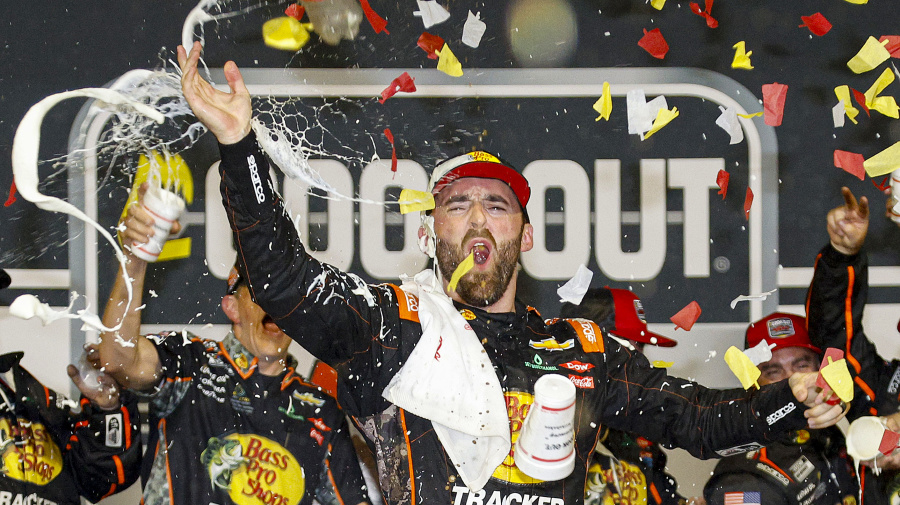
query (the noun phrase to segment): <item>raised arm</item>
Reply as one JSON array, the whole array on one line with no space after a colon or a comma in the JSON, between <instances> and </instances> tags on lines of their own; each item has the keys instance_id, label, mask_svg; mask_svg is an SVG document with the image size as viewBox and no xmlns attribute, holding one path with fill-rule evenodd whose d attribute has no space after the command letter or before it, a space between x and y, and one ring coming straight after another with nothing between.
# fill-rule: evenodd
<instances>
[{"instance_id":1,"label":"raised arm","mask_svg":"<svg viewBox=\"0 0 900 505\"><path fill-rule=\"evenodd\" d=\"M138 203L129 207L123 222L122 240L127 258L125 273L132 283L133 299L130 306L126 307L127 299L126 284L121 267L118 272L104 312L103 322L106 327L113 327L123 322L119 331L102 333L98 347L100 366L123 387L137 390L146 390L156 385L160 378L160 361L156 350L152 343L140 334L141 312L136 308L141 306L145 278L148 266L147 262L132 254L128 246L133 243L146 243L153 234L153 218L140 204L146 191L146 184L139 189ZM177 224L173 229L177 231Z\"/></svg>"}]
</instances>

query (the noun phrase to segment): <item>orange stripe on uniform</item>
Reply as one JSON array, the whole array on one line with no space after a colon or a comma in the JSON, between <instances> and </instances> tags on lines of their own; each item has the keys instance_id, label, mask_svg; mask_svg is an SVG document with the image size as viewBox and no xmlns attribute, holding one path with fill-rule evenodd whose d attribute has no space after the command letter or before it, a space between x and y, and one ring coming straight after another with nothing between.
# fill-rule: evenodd
<instances>
[{"instance_id":1,"label":"orange stripe on uniform","mask_svg":"<svg viewBox=\"0 0 900 505\"><path fill-rule=\"evenodd\" d=\"M117 478L118 484L123 484L125 480L125 476L124 472L123 463L117 455L113 455L112 458L115 464L117 473Z\"/></svg>"},{"instance_id":2,"label":"orange stripe on uniform","mask_svg":"<svg viewBox=\"0 0 900 505\"><path fill-rule=\"evenodd\" d=\"M131 444L131 424L130 415L128 409L123 406L121 410L123 418L123 430L125 434L125 447L126 449L130 448Z\"/></svg>"},{"instance_id":3,"label":"orange stripe on uniform","mask_svg":"<svg viewBox=\"0 0 900 505\"><path fill-rule=\"evenodd\" d=\"M795 481L784 471L767 457L767 452L765 446L759 450L759 461L764 463L768 465L777 471L785 477L791 482Z\"/></svg>"},{"instance_id":4,"label":"orange stripe on uniform","mask_svg":"<svg viewBox=\"0 0 900 505\"><path fill-rule=\"evenodd\" d=\"M405 410L401 408L400 410L401 422L405 440L407 447L407 456L410 475L411 497L410 503L416 503L416 489L411 446L409 438L409 433L407 429L405 415Z\"/></svg>"},{"instance_id":5,"label":"orange stripe on uniform","mask_svg":"<svg viewBox=\"0 0 900 505\"><path fill-rule=\"evenodd\" d=\"M848 286L845 301L845 318L846 342L845 352L847 361L853 366L857 374L861 371L861 367L858 361L851 354L851 348L853 337L852 299L853 290L853 286L855 278L855 272L852 266L847 267L848 273ZM874 400L874 396L870 397Z\"/></svg>"},{"instance_id":6,"label":"orange stripe on uniform","mask_svg":"<svg viewBox=\"0 0 900 505\"><path fill-rule=\"evenodd\" d=\"M649 488L651 492L653 498L657 504L662 504L662 499L654 483L651 482Z\"/></svg>"},{"instance_id":7,"label":"orange stripe on uniform","mask_svg":"<svg viewBox=\"0 0 900 505\"><path fill-rule=\"evenodd\" d=\"M101 497L101 500L106 498L112 495L116 492L117 487L115 483L113 484L112 484L108 492Z\"/></svg>"},{"instance_id":8,"label":"orange stripe on uniform","mask_svg":"<svg viewBox=\"0 0 900 505\"><path fill-rule=\"evenodd\" d=\"M334 479L329 460L325 461L328 476L333 488L336 497L340 505L344 505L344 501L340 494L338 487ZM329 453L330 451L330 443L329 445Z\"/></svg>"}]
</instances>

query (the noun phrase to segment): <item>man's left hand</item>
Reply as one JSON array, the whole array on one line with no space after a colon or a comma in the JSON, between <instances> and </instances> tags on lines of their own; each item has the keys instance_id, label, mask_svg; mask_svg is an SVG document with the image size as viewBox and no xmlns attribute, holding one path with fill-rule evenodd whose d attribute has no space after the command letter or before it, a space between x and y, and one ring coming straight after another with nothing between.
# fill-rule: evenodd
<instances>
[{"instance_id":1,"label":"man's left hand","mask_svg":"<svg viewBox=\"0 0 900 505\"><path fill-rule=\"evenodd\" d=\"M834 425L845 415L846 411L844 404L830 405L825 402L834 394L829 388L822 390L816 386L817 372L809 372L807 373L795 373L788 380L795 398L809 407L804 415L808 420L808 426L812 429L820 429Z\"/></svg>"}]
</instances>

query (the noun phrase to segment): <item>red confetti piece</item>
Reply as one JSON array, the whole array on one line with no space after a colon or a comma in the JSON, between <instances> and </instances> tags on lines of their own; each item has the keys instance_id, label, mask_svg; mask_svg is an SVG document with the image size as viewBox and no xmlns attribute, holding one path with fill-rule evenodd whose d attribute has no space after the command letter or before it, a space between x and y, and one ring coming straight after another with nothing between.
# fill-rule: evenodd
<instances>
[{"instance_id":1,"label":"red confetti piece","mask_svg":"<svg viewBox=\"0 0 900 505\"><path fill-rule=\"evenodd\" d=\"M389 128L384 128L384 134L387 139L390 143L392 148L392 160L391 171L396 174L397 170L397 165L398 161L394 141L394 136Z\"/></svg>"},{"instance_id":2,"label":"red confetti piece","mask_svg":"<svg viewBox=\"0 0 900 505\"><path fill-rule=\"evenodd\" d=\"M690 331L692 327L699 317L702 311L699 305L695 300L690 303L669 319L676 325L676 329L681 328L686 331Z\"/></svg>"},{"instance_id":3,"label":"red confetti piece","mask_svg":"<svg viewBox=\"0 0 900 505\"><path fill-rule=\"evenodd\" d=\"M788 86L776 82L771 84L766 84L762 86L762 90L764 101L764 120L766 125L773 126L778 126L782 124L783 116L783 112Z\"/></svg>"},{"instance_id":4,"label":"red confetti piece","mask_svg":"<svg viewBox=\"0 0 900 505\"><path fill-rule=\"evenodd\" d=\"M831 363L844 358L844 352L839 349L831 347L826 349L821 363L819 368L820 370ZM816 380L816 385L821 388L829 387L825 379L821 373L818 373ZM828 360L830 356L831 361Z\"/></svg>"},{"instance_id":5,"label":"red confetti piece","mask_svg":"<svg viewBox=\"0 0 900 505\"><path fill-rule=\"evenodd\" d=\"M804 24L798 26L801 27L807 27L815 36L822 36L832 29L832 24L820 13L818 12L810 16L800 16Z\"/></svg>"},{"instance_id":6,"label":"red confetti piece","mask_svg":"<svg viewBox=\"0 0 900 505\"><path fill-rule=\"evenodd\" d=\"M387 34L391 33L386 29L387 21L377 14L372 8L367 0L359 0L367 19L375 32L380 34L383 30Z\"/></svg>"},{"instance_id":7,"label":"red confetti piece","mask_svg":"<svg viewBox=\"0 0 900 505\"><path fill-rule=\"evenodd\" d=\"M654 57L658 59L663 59L670 48L662 35L659 28L656 28L648 32L645 28L643 31L645 35L638 41L638 45Z\"/></svg>"},{"instance_id":8,"label":"red confetti piece","mask_svg":"<svg viewBox=\"0 0 900 505\"><path fill-rule=\"evenodd\" d=\"M900 434L886 428L882 440L879 446L879 451L883 454L887 455L897 448L898 443L900 443Z\"/></svg>"},{"instance_id":9,"label":"red confetti piece","mask_svg":"<svg viewBox=\"0 0 900 505\"><path fill-rule=\"evenodd\" d=\"M834 150L834 163L836 167L840 168L862 180L865 178L864 159L863 155L851 152L839 150Z\"/></svg>"},{"instance_id":10,"label":"red confetti piece","mask_svg":"<svg viewBox=\"0 0 900 505\"><path fill-rule=\"evenodd\" d=\"M430 34L424 31L418 40L417 45L426 52L428 59L439 59L438 51L442 49L445 43L443 39L439 36Z\"/></svg>"},{"instance_id":11,"label":"red confetti piece","mask_svg":"<svg viewBox=\"0 0 900 505\"><path fill-rule=\"evenodd\" d=\"M398 92L406 92L410 93L416 91L414 80L407 72L405 72L393 80L390 85L381 92L381 99L378 101L383 104L388 99L393 96Z\"/></svg>"},{"instance_id":12,"label":"red confetti piece","mask_svg":"<svg viewBox=\"0 0 900 505\"><path fill-rule=\"evenodd\" d=\"M18 200L15 195L17 191L15 181L14 179L9 190L9 195L7 200L4 205L4 207L9 207Z\"/></svg>"},{"instance_id":13,"label":"red confetti piece","mask_svg":"<svg viewBox=\"0 0 900 505\"><path fill-rule=\"evenodd\" d=\"M871 180L872 184L880 191L884 192L891 185L890 181L891 175L887 175L880 183L876 183L873 178ZM898 321L898 332L900 332L900 321Z\"/></svg>"},{"instance_id":14,"label":"red confetti piece","mask_svg":"<svg viewBox=\"0 0 900 505\"><path fill-rule=\"evenodd\" d=\"M887 40L887 43L885 47L893 58L900 58L900 36L894 35L889 35L880 37L879 42L883 43Z\"/></svg>"},{"instance_id":15,"label":"red confetti piece","mask_svg":"<svg viewBox=\"0 0 900 505\"><path fill-rule=\"evenodd\" d=\"M730 174L724 170L720 170L717 175L716 183L720 189L717 194L722 195L722 200L725 200L727 194L728 186L730 178Z\"/></svg>"},{"instance_id":16,"label":"red confetti piece","mask_svg":"<svg viewBox=\"0 0 900 505\"><path fill-rule=\"evenodd\" d=\"M858 91L852 88L851 88L854 98L857 103L866 113L870 118L870 111L866 103L866 99L864 93Z\"/></svg>"},{"instance_id":17,"label":"red confetti piece","mask_svg":"<svg viewBox=\"0 0 900 505\"><path fill-rule=\"evenodd\" d=\"M701 11L698 3L692 2L689 4L692 11L693 12L698 15L704 17L709 28L717 28L719 22L711 16L711 9L713 4L713 0L705 0L705 9Z\"/></svg>"},{"instance_id":18,"label":"red confetti piece","mask_svg":"<svg viewBox=\"0 0 900 505\"><path fill-rule=\"evenodd\" d=\"M745 219L749 220L749 214L752 204L754 197L752 190L748 186L744 204Z\"/></svg>"},{"instance_id":19,"label":"red confetti piece","mask_svg":"<svg viewBox=\"0 0 900 505\"><path fill-rule=\"evenodd\" d=\"M303 17L305 13L305 8L298 4L292 4L286 8L284 12L286 16L288 16L300 21Z\"/></svg>"}]
</instances>

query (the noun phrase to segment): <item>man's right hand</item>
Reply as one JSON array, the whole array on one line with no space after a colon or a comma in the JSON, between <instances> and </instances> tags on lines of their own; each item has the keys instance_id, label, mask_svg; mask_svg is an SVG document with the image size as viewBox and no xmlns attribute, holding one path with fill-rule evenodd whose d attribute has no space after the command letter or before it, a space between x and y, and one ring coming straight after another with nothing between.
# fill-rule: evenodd
<instances>
[{"instance_id":1,"label":"man's right hand","mask_svg":"<svg viewBox=\"0 0 900 505\"><path fill-rule=\"evenodd\" d=\"M138 198L136 202L128 207L126 214L118 229L121 241L131 262L143 262L145 261L130 253L132 244L145 244L149 242L154 233L154 218L142 205L144 196L149 186L145 181L138 189ZM175 221L170 231L172 235L178 234L181 229L180 221Z\"/></svg>"},{"instance_id":2,"label":"man's right hand","mask_svg":"<svg viewBox=\"0 0 900 505\"><path fill-rule=\"evenodd\" d=\"M216 137L221 144L233 144L238 142L249 134L252 115L252 108L250 96L237 65L232 61L228 61L224 67L225 76L231 91L230 93L217 90L199 74L198 64L202 47L199 41L195 41L189 55L183 46L179 45L177 49L178 62L182 72L182 90L186 100L196 116Z\"/></svg>"},{"instance_id":3,"label":"man's right hand","mask_svg":"<svg viewBox=\"0 0 900 505\"><path fill-rule=\"evenodd\" d=\"M859 252L863 245L867 232L869 221L869 209L867 197L860 198L858 202L850 190L846 187L842 187L841 191L845 201L845 205L832 209L827 216L827 227L832 247L840 253L850 256Z\"/></svg>"}]
</instances>

